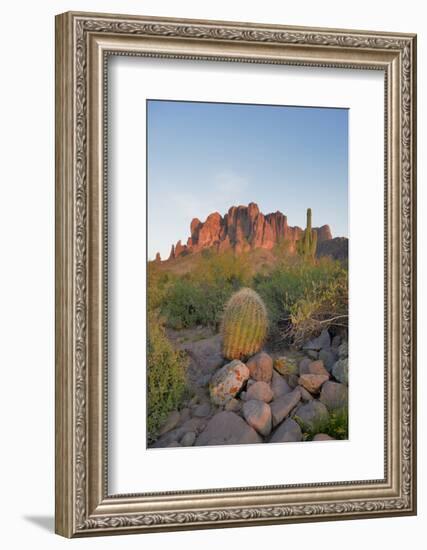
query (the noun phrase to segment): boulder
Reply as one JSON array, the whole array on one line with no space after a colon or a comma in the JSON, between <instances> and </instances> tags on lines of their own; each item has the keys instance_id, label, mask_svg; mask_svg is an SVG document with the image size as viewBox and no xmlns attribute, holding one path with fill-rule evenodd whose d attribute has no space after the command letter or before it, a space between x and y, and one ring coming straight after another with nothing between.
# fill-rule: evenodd
<instances>
[{"instance_id":1,"label":"boulder","mask_svg":"<svg viewBox=\"0 0 427 550\"><path fill-rule=\"evenodd\" d=\"M288 356L283 355L275 359L273 365L275 370L281 374L281 375L285 375L298 374L298 365L296 357Z\"/></svg>"},{"instance_id":2,"label":"boulder","mask_svg":"<svg viewBox=\"0 0 427 550\"><path fill-rule=\"evenodd\" d=\"M302 386L298 386L301 396L301 400L305 402L310 401L315 398Z\"/></svg>"},{"instance_id":3,"label":"boulder","mask_svg":"<svg viewBox=\"0 0 427 550\"><path fill-rule=\"evenodd\" d=\"M231 398L225 405L224 409L227 411L232 411L236 412L240 411L241 407L242 407L242 403L239 399L233 398Z\"/></svg>"},{"instance_id":4,"label":"boulder","mask_svg":"<svg viewBox=\"0 0 427 550\"><path fill-rule=\"evenodd\" d=\"M318 433L313 437L313 441L323 441L334 440L336 439L332 437L327 434L323 433Z\"/></svg>"},{"instance_id":5,"label":"boulder","mask_svg":"<svg viewBox=\"0 0 427 550\"><path fill-rule=\"evenodd\" d=\"M337 358L337 354L336 351L331 348L329 349L324 349L320 350L319 355L319 359L323 362L325 370L327 370L327 372L331 372L331 370Z\"/></svg>"},{"instance_id":6,"label":"boulder","mask_svg":"<svg viewBox=\"0 0 427 550\"><path fill-rule=\"evenodd\" d=\"M180 442L182 446L186 446L185 447L193 445L196 439L196 433L194 432L187 432L182 438Z\"/></svg>"},{"instance_id":7,"label":"boulder","mask_svg":"<svg viewBox=\"0 0 427 550\"><path fill-rule=\"evenodd\" d=\"M309 349L311 350L307 350L306 352L309 358L313 360L317 360L318 358L318 351L313 350Z\"/></svg>"},{"instance_id":8,"label":"boulder","mask_svg":"<svg viewBox=\"0 0 427 550\"><path fill-rule=\"evenodd\" d=\"M335 363L332 369L332 373L335 379L336 379L340 382L346 385L348 385L348 358L341 358Z\"/></svg>"},{"instance_id":9,"label":"boulder","mask_svg":"<svg viewBox=\"0 0 427 550\"><path fill-rule=\"evenodd\" d=\"M243 415L247 423L261 435L266 436L271 432L272 420L271 410L268 404L263 401L252 399L245 402L242 409Z\"/></svg>"},{"instance_id":10,"label":"boulder","mask_svg":"<svg viewBox=\"0 0 427 550\"><path fill-rule=\"evenodd\" d=\"M340 335L336 335L332 338L331 347L335 348L338 348L341 343L341 337Z\"/></svg>"},{"instance_id":11,"label":"boulder","mask_svg":"<svg viewBox=\"0 0 427 550\"><path fill-rule=\"evenodd\" d=\"M196 417L208 417L211 411L211 405L207 401L196 406L193 411L193 415Z\"/></svg>"},{"instance_id":12,"label":"boulder","mask_svg":"<svg viewBox=\"0 0 427 550\"><path fill-rule=\"evenodd\" d=\"M338 354L339 358L349 357L348 356L348 343L347 341L343 341L338 348Z\"/></svg>"},{"instance_id":13,"label":"boulder","mask_svg":"<svg viewBox=\"0 0 427 550\"><path fill-rule=\"evenodd\" d=\"M318 360L312 361L309 364L307 368L308 372L305 374L310 374L323 375L327 376L329 379L329 373L325 367L324 364L323 360L319 359Z\"/></svg>"},{"instance_id":14,"label":"boulder","mask_svg":"<svg viewBox=\"0 0 427 550\"><path fill-rule=\"evenodd\" d=\"M303 387L312 394L317 394L320 390L321 386L329 379L329 375L319 374L304 374L299 377L299 385Z\"/></svg>"},{"instance_id":15,"label":"boulder","mask_svg":"<svg viewBox=\"0 0 427 550\"><path fill-rule=\"evenodd\" d=\"M287 382L291 389L295 389L298 385L299 376L295 374L292 374L287 376Z\"/></svg>"},{"instance_id":16,"label":"boulder","mask_svg":"<svg viewBox=\"0 0 427 550\"><path fill-rule=\"evenodd\" d=\"M191 342L186 342L179 344L178 349L186 352L189 357L189 365L187 371L188 376L195 385L204 386L208 384L210 378L215 371L224 364L224 359L222 353L222 338L219 334L210 337Z\"/></svg>"},{"instance_id":17,"label":"boulder","mask_svg":"<svg viewBox=\"0 0 427 550\"><path fill-rule=\"evenodd\" d=\"M246 401L255 400L262 401L268 403L273 399L273 393L272 389L269 384L265 382L260 381L256 382L250 386L246 393Z\"/></svg>"},{"instance_id":18,"label":"boulder","mask_svg":"<svg viewBox=\"0 0 427 550\"><path fill-rule=\"evenodd\" d=\"M180 420L181 416L179 412L175 410L170 413L167 418L165 422L161 428L158 435L162 435L174 429L178 424Z\"/></svg>"},{"instance_id":19,"label":"boulder","mask_svg":"<svg viewBox=\"0 0 427 550\"><path fill-rule=\"evenodd\" d=\"M311 358L307 357L305 357L300 361L299 366L299 373L300 375L305 374L310 374L309 365L313 362Z\"/></svg>"},{"instance_id":20,"label":"boulder","mask_svg":"<svg viewBox=\"0 0 427 550\"><path fill-rule=\"evenodd\" d=\"M250 358L247 362L247 368L249 369L250 377L255 380L258 381L270 382L272 377L273 364L273 360L268 354L264 352L260 352Z\"/></svg>"},{"instance_id":21,"label":"boulder","mask_svg":"<svg viewBox=\"0 0 427 550\"><path fill-rule=\"evenodd\" d=\"M190 408L186 407L180 411L180 423L181 425L191 418L191 413Z\"/></svg>"},{"instance_id":22,"label":"boulder","mask_svg":"<svg viewBox=\"0 0 427 550\"><path fill-rule=\"evenodd\" d=\"M300 401L301 395L298 389L296 389L291 392L280 397L271 402L270 406L271 410L272 416L273 427L281 423L283 419L289 415L292 410Z\"/></svg>"},{"instance_id":23,"label":"boulder","mask_svg":"<svg viewBox=\"0 0 427 550\"><path fill-rule=\"evenodd\" d=\"M329 348L331 344L330 336L328 330L324 329L318 337L311 340L307 342L303 345L303 350L310 350L319 351L324 348Z\"/></svg>"},{"instance_id":24,"label":"boulder","mask_svg":"<svg viewBox=\"0 0 427 550\"><path fill-rule=\"evenodd\" d=\"M271 388L273 393L273 398L276 399L281 396L291 392L292 391L289 385L283 376L281 376L277 371L273 371L271 384Z\"/></svg>"},{"instance_id":25,"label":"boulder","mask_svg":"<svg viewBox=\"0 0 427 550\"><path fill-rule=\"evenodd\" d=\"M288 418L281 423L275 430L271 436L269 441L270 443L289 442L294 442L302 440L302 434L301 429L297 422L290 418Z\"/></svg>"},{"instance_id":26,"label":"boulder","mask_svg":"<svg viewBox=\"0 0 427 550\"><path fill-rule=\"evenodd\" d=\"M330 411L342 408L347 406L348 402L348 391L347 387L343 384L335 382L329 381L323 384L320 395L320 400Z\"/></svg>"},{"instance_id":27,"label":"boulder","mask_svg":"<svg viewBox=\"0 0 427 550\"><path fill-rule=\"evenodd\" d=\"M294 420L299 423L303 430L316 430L320 426L324 425L329 420L329 414L327 409L324 404L317 400L313 400L299 406L294 415Z\"/></svg>"},{"instance_id":28,"label":"boulder","mask_svg":"<svg viewBox=\"0 0 427 550\"><path fill-rule=\"evenodd\" d=\"M212 445L240 444L259 443L263 441L260 435L239 416L235 413L230 411L223 411L213 416L203 431L196 439L195 445L199 446Z\"/></svg>"},{"instance_id":29,"label":"boulder","mask_svg":"<svg viewBox=\"0 0 427 550\"><path fill-rule=\"evenodd\" d=\"M219 405L223 405L240 391L243 385L249 377L249 370L240 360L234 360L217 371L213 376L209 386L211 399L214 404Z\"/></svg>"}]
</instances>

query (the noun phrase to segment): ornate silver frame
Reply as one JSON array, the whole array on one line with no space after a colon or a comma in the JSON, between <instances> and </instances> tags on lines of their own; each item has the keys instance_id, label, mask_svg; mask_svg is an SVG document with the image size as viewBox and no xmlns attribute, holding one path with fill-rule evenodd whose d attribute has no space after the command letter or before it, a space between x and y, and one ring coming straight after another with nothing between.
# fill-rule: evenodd
<instances>
[{"instance_id":1,"label":"ornate silver frame","mask_svg":"<svg viewBox=\"0 0 427 550\"><path fill-rule=\"evenodd\" d=\"M156 531L405 515L416 514L416 331L416 201L415 190L416 162L416 36L409 34L323 29L84 13L66 13L56 17L56 512L56 532L66 537ZM256 63L289 64L325 67L365 68L384 71L385 76L386 250L386 378L385 475L384 480L222 490L123 495L108 495L106 479L106 398L105 293L104 276L106 257L105 245L106 61L107 55L133 55Z\"/></svg>"}]
</instances>

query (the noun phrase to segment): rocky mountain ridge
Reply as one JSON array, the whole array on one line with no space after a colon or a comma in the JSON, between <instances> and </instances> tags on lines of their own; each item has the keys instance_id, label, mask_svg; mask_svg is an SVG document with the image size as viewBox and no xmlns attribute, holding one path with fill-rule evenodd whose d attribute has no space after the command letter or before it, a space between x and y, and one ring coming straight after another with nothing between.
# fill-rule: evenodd
<instances>
[{"instance_id":1,"label":"rocky mountain ridge","mask_svg":"<svg viewBox=\"0 0 427 550\"><path fill-rule=\"evenodd\" d=\"M277 244L286 241L291 252L295 250L297 241L302 237L303 229L297 226L289 226L286 216L279 211L265 215L261 213L257 204L252 202L247 206L232 206L224 216L217 212L211 213L204 222L195 217L190 224L190 236L184 245L180 240L171 247L171 251L168 259L172 260L178 257L208 249L213 249L218 252L233 250L236 254L259 248L270 250ZM317 243L333 240L329 225L324 225L314 229L317 233ZM156 254L156 261L161 261L160 253Z\"/></svg>"}]
</instances>

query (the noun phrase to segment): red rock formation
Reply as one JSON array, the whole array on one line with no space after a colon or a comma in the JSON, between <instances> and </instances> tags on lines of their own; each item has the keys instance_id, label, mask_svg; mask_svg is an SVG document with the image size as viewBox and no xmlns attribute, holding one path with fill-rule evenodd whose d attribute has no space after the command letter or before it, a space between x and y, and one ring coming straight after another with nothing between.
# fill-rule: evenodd
<instances>
[{"instance_id":1,"label":"red rock formation","mask_svg":"<svg viewBox=\"0 0 427 550\"><path fill-rule=\"evenodd\" d=\"M297 226L293 227L288 225L287 217L279 211L263 215L256 203L251 203L247 206L232 206L223 217L217 212L211 213L203 223L197 218L192 219L190 227L191 235L188 239L186 245L182 245L181 240L172 246L169 259L174 259L182 255L210 248L222 252L231 249L238 253L258 248L271 249L277 244L284 241L288 243L290 251L295 251L295 242L301 238L304 229ZM317 231L318 243L333 239L329 225L324 225L313 230Z\"/></svg>"}]
</instances>

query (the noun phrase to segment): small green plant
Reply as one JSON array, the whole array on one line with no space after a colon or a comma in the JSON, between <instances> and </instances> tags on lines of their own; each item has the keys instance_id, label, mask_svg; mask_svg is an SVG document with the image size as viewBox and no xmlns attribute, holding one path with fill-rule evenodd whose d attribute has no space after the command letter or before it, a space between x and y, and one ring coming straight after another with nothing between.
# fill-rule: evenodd
<instances>
[{"instance_id":1,"label":"small green plant","mask_svg":"<svg viewBox=\"0 0 427 550\"><path fill-rule=\"evenodd\" d=\"M307 260L313 261L315 257L317 246L317 232L312 229L312 213L311 208L307 208L307 223L301 239L297 241L296 246L298 254L303 257Z\"/></svg>"},{"instance_id":2,"label":"small green plant","mask_svg":"<svg viewBox=\"0 0 427 550\"><path fill-rule=\"evenodd\" d=\"M254 290L247 288L243 288L231 296L229 301L226 306L222 321L221 329L223 337L223 354L228 359L241 359L252 355L258 352L261 348L266 338L268 326L267 310L262 299Z\"/></svg>"},{"instance_id":3,"label":"small green plant","mask_svg":"<svg viewBox=\"0 0 427 550\"><path fill-rule=\"evenodd\" d=\"M309 441L313 440L315 435L321 433L326 434L335 439L340 440L344 440L348 439L348 407L344 407L330 412L328 419L322 419L309 426L299 422L298 416L294 418L299 423L303 432L304 440Z\"/></svg>"},{"instance_id":4,"label":"small green plant","mask_svg":"<svg viewBox=\"0 0 427 550\"><path fill-rule=\"evenodd\" d=\"M175 351L165 335L161 321L157 315L149 312L148 317L148 350L147 357L148 361L147 378L147 437L149 443L156 439L158 431L170 412L178 408L181 403L186 391L186 376L187 356L182 352Z\"/></svg>"}]
</instances>

